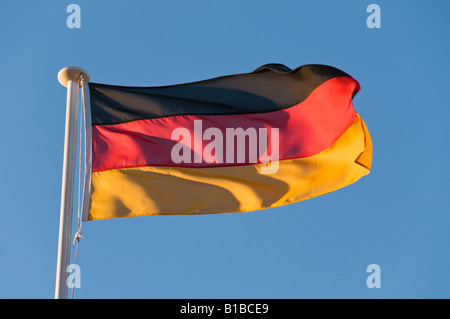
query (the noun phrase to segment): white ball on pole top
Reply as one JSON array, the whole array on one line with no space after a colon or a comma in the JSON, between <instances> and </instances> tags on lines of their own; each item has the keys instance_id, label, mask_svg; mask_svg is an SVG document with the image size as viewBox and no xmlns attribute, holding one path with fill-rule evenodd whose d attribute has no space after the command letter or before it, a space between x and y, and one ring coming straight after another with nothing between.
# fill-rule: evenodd
<instances>
[{"instance_id":1,"label":"white ball on pole top","mask_svg":"<svg viewBox=\"0 0 450 319\"><path fill-rule=\"evenodd\" d=\"M88 72L83 69L79 67L71 66L64 68L60 70L57 77L60 84L66 87L68 86L68 82L71 81L77 81L81 79L82 76L84 82L89 82L90 78Z\"/></svg>"}]
</instances>

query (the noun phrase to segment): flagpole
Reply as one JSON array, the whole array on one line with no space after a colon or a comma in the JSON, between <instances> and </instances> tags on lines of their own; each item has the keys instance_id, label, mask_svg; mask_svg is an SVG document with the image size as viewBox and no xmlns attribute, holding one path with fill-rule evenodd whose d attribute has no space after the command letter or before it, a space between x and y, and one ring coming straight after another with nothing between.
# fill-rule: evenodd
<instances>
[{"instance_id":1,"label":"flagpole","mask_svg":"<svg viewBox=\"0 0 450 319\"><path fill-rule=\"evenodd\" d=\"M70 251L72 227L72 217L74 190L75 160L76 156L77 129L78 115L78 107L80 83L82 77L84 82L89 82L89 74L84 70L77 67L66 67L59 71L58 76L58 80L63 86L67 87L67 100L66 109L65 132L64 154L61 197L60 220L58 250L56 278L55 299L66 299L68 290L66 281L68 276L67 270L70 260Z\"/></svg>"}]
</instances>

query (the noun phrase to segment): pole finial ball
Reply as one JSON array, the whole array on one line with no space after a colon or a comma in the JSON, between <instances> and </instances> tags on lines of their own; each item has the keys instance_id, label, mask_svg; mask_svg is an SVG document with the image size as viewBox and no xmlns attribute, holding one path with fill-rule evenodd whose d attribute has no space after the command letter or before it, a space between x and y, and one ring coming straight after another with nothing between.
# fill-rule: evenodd
<instances>
[{"instance_id":1,"label":"pole finial ball","mask_svg":"<svg viewBox=\"0 0 450 319\"><path fill-rule=\"evenodd\" d=\"M68 81L78 81L83 75L83 81L88 82L89 82L89 74L83 69L78 67L70 66L71 67L66 67L60 70L57 77L60 84L66 87L68 86Z\"/></svg>"}]
</instances>

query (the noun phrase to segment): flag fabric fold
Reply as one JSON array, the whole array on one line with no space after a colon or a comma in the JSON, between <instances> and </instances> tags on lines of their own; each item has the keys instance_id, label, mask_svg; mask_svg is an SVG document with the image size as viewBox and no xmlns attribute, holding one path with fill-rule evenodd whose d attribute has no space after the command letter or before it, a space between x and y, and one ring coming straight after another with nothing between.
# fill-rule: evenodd
<instances>
[{"instance_id":1,"label":"flag fabric fold","mask_svg":"<svg viewBox=\"0 0 450 319\"><path fill-rule=\"evenodd\" d=\"M84 220L151 215L181 215L232 212L245 212L289 204L331 192L355 182L371 170L372 146L369 133L361 117L354 110L352 100L360 88L359 83L349 75L333 67L322 65L306 65L293 70L279 64L267 64L250 73L230 75L197 82L161 87L129 87L89 83L91 132L91 180L88 212L82 216Z\"/></svg>"}]
</instances>

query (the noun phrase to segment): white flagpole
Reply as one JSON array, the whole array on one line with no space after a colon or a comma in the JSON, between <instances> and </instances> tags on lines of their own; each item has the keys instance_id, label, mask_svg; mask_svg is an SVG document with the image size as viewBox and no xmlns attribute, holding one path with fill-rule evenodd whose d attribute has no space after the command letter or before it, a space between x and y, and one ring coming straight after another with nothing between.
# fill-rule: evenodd
<instances>
[{"instance_id":1,"label":"white flagpole","mask_svg":"<svg viewBox=\"0 0 450 319\"><path fill-rule=\"evenodd\" d=\"M78 108L80 81L82 76L85 83L89 82L89 74L84 70L77 67L65 67L58 74L58 79L61 84L67 88L67 96L64 153L61 200L60 219L59 236L57 266L55 294L55 299L66 299L68 290L67 283L67 279L68 275L67 270L70 260L70 251L72 227L72 217L74 190L74 180L76 151L78 112Z\"/></svg>"}]
</instances>

